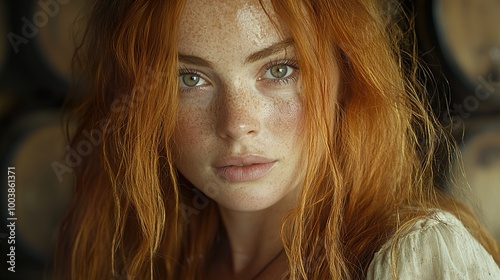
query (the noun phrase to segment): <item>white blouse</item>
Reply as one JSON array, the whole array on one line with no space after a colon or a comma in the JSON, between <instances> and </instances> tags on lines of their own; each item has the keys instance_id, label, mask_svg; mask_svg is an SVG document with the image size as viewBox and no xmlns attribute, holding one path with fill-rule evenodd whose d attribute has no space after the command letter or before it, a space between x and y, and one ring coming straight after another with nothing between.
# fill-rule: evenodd
<instances>
[{"instance_id":1,"label":"white blouse","mask_svg":"<svg viewBox=\"0 0 500 280\"><path fill-rule=\"evenodd\" d=\"M395 252L399 255L396 255L398 279L438 280L447 279L453 280L462 279L485 279L500 280L500 269L491 256L477 240L473 237L456 217L447 212L437 211L431 217L420 220L399 238ZM389 241L376 253L368 269L367 279L393 279L391 261L391 246L393 242Z\"/></svg>"}]
</instances>

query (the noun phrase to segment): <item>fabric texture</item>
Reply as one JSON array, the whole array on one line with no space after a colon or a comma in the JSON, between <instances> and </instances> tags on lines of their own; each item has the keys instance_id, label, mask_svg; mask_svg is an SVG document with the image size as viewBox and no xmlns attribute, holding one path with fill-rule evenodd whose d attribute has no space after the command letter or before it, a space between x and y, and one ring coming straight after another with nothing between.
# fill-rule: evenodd
<instances>
[{"instance_id":1,"label":"fabric texture","mask_svg":"<svg viewBox=\"0 0 500 280\"><path fill-rule=\"evenodd\" d=\"M384 245L375 255L367 272L367 279L393 279L393 268L391 264L391 246L396 245L396 255L397 279L441 280L473 279L485 279L500 280L500 269L491 256L477 240L473 237L456 217L448 212L437 211L430 217L419 220L406 232L399 239L395 245L392 239Z\"/></svg>"}]
</instances>

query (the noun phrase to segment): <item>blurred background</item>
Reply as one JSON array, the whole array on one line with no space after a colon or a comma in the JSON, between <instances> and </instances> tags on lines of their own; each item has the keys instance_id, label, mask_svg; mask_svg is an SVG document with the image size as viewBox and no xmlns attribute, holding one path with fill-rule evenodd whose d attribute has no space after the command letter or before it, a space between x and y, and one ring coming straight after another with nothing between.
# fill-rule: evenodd
<instances>
[{"instance_id":1,"label":"blurred background","mask_svg":"<svg viewBox=\"0 0 500 280\"><path fill-rule=\"evenodd\" d=\"M15 167L16 187L16 273L7 273L6 261L8 233L7 224L8 212L6 183L0 190L0 279L50 279L50 274L45 274L44 269L49 266L55 231L62 217L71 194L72 181L71 166L67 165L67 156L73 152L68 149L63 130L64 118L60 110L65 98L70 94L71 60L75 40L71 34L75 19L85 8L85 0L0 0L0 153L2 180L7 181L7 167ZM500 240L500 0L404 0L404 7L413 13L421 59L426 62L435 78L435 83L430 88L431 97L435 102L436 113L443 124L449 127L460 146L464 161L463 168L455 167L449 176L464 174L466 179L456 181L460 188L472 190L466 195L496 238Z\"/></svg>"}]
</instances>

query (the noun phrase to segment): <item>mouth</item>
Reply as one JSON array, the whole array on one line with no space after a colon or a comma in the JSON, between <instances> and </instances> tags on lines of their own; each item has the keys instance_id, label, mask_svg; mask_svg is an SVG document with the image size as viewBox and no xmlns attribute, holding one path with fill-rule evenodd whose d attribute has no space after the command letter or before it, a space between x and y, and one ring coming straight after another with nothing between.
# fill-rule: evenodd
<instances>
[{"instance_id":1,"label":"mouth","mask_svg":"<svg viewBox=\"0 0 500 280\"><path fill-rule=\"evenodd\" d=\"M264 177L270 172L277 162L278 161L266 157L255 155L247 155L245 156L231 156L222 158L216 161L214 165L214 169L219 176L225 180L231 182L246 182L259 180Z\"/></svg>"}]
</instances>

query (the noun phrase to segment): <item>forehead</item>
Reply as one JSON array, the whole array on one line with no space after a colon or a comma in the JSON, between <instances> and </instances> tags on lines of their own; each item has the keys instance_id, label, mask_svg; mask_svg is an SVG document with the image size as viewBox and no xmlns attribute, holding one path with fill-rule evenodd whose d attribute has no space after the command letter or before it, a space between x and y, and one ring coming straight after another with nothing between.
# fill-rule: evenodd
<instances>
[{"instance_id":1,"label":"forehead","mask_svg":"<svg viewBox=\"0 0 500 280\"><path fill-rule=\"evenodd\" d=\"M187 0L180 22L178 38L178 47L180 52L187 53L194 53L203 50L212 52L233 47L242 52L248 49L257 49L266 47L273 43L280 41L287 33L284 27L278 25L279 31L276 30L276 26L272 24L270 18L276 22L277 20L275 13L269 0L262 1L262 5L258 0Z\"/></svg>"}]
</instances>

